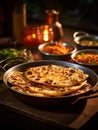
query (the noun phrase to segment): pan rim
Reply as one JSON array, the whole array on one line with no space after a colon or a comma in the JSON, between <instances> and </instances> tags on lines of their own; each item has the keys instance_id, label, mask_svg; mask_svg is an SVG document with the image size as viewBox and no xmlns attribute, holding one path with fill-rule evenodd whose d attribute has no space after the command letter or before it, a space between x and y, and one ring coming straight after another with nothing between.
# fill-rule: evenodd
<instances>
[{"instance_id":1,"label":"pan rim","mask_svg":"<svg viewBox=\"0 0 98 130\"><path fill-rule=\"evenodd\" d=\"M87 67L81 65L77 65L79 64L64 61L54 60L38 60L40 61L31 62L27 62L16 65L10 68L4 73L3 77L3 81L4 83L8 88L16 93L24 95L30 97L40 98L45 99L54 99L57 98L55 99L67 98L72 97L81 96L81 95L93 90L97 85L98 83L98 77L96 73L94 71ZM11 89L11 88L8 84L7 79L7 75L11 76L10 75L13 73L9 73L15 69L17 70L20 66L21 67L28 65L26 66L31 65L36 66L36 62L38 67L39 65L40 67L39 62L41 64L42 63L44 65L48 64L52 64L52 63L56 65L56 64L61 65L62 63L62 66L70 66L68 67L72 66L70 67L75 66L77 68L78 66L79 70L81 68L86 69L86 71L88 71L94 75L96 79L96 83L93 85L91 89L83 93L81 93L74 95L66 95L58 97L47 97L41 96L43 97L30 95L23 93L19 92ZM28 68L27 66L26 68Z\"/></svg>"}]
</instances>

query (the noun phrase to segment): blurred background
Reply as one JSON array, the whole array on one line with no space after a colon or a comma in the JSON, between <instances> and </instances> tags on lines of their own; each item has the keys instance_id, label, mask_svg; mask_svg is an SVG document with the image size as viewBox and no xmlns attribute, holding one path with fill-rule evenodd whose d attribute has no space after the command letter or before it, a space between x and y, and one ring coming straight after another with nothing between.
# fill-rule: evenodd
<instances>
[{"instance_id":1,"label":"blurred background","mask_svg":"<svg viewBox=\"0 0 98 130\"><path fill-rule=\"evenodd\" d=\"M62 23L63 27L67 27L66 26L78 28L78 30L81 29L85 31L92 31L98 33L98 7L98 0L16 0L18 1L10 0L2 0L4 1L0 1L0 36L13 36L13 11L17 10L19 11L18 7L20 6L18 5L25 3L26 5L26 24L44 24L45 22L45 10L50 9L54 9L60 12L59 17L59 21Z\"/></svg>"}]
</instances>

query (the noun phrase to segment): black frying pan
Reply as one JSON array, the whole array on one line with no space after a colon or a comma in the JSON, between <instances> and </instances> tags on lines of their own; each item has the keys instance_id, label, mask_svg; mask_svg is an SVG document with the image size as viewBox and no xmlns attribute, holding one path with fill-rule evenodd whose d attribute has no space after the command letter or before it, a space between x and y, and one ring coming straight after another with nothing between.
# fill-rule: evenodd
<instances>
[{"instance_id":1,"label":"black frying pan","mask_svg":"<svg viewBox=\"0 0 98 130\"><path fill-rule=\"evenodd\" d=\"M28 104L31 104L39 106L48 106L52 105L52 106L56 105L60 105L68 103L72 103L74 101L78 100L78 98L82 97L82 98L86 95L87 99L88 98L90 93L93 92L94 88L96 88L98 80L97 74L95 72L88 68L77 64L61 61L55 60L42 60L40 61L32 62L28 62L17 65L13 67L12 67L5 72L3 78L3 80L5 84L19 99L20 100ZM84 94L72 95L65 96L59 97L40 97L32 96L25 94L23 94L14 90L12 90L10 85L9 85L7 81L10 75L16 71L25 71L27 68L37 66L46 65L48 64L52 64L64 66L71 67L73 67L81 69L86 73L89 75L88 81L92 86L92 88L87 92L82 93Z\"/></svg>"}]
</instances>

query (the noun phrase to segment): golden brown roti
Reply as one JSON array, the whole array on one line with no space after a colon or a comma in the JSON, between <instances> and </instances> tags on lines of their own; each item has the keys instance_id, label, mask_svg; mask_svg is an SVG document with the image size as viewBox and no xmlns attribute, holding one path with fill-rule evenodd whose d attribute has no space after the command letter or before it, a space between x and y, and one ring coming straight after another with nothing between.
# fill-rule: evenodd
<instances>
[{"instance_id":1,"label":"golden brown roti","mask_svg":"<svg viewBox=\"0 0 98 130\"><path fill-rule=\"evenodd\" d=\"M42 96L47 97L48 95L48 97L52 96L53 97L54 96L55 97L67 95L71 95L74 94L74 95L78 93L78 94L81 93L85 92L90 89L91 85L90 87L90 84L89 84L85 81L75 86L69 87L58 88L58 86L56 89L56 87L53 89L49 88L46 86L40 86L42 87L37 86L33 86L28 84L29 85L14 86L11 87L13 90L27 94L35 96Z\"/></svg>"},{"instance_id":2,"label":"golden brown roti","mask_svg":"<svg viewBox=\"0 0 98 130\"><path fill-rule=\"evenodd\" d=\"M71 86L67 85L63 86L60 85L59 87L57 86L53 86L49 84L44 84L37 82L33 82L27 79L24 75L24 73L27 71L21 72L17 71L12 74L11 75L8 79L8 82L13 85L12 86L11 88L16 91L26 94L36 96L42 96L46 97L55 96L55 97L60 96L76 94L82 93L90 89L91 87L91 86L88 82L87 84L87 80L84 80L85 79L87 79L87 77L85 78L80 82L80 78L79 77L79 82L75 83L75 86L74 84ZM71 68L61 67L61 65L58 69L58 66L51 66L54 67L50 70L48 67L49 71L48 69L49 74L51 74L50 72L53 72L53 76L55 75L54 70L56 71L56 77L60 73L58 72L63 73L62 76L64 75L66 70L66 78L69 79L70 81L73 79L67 78L68 75L69 76L72 78L73 74L74 72L74 75L82 77L83 75L86 75L83 72L83 71L77 69ZM45 71L47 74L47 70L46 70L41 74L45 74ZM38 70L40 69L44 70L42 68L38 67L37 68ZM31 70L33 69L31 68L30 68L28 69ZM33 68L34 69L36 70L36 67ZM61 79L65 78L64 77L62 78L61 76ZM50 68L52 67L50 66L49 66ZM44 67L46 66L41 66ZM40 75L40 70L39 73ZM72 71L72 75L71 73ZM82 76L80 75L82 74ZM48 75L50 76L52 75ZM59 69L59 72L58 71Z\"/></svg>"},{"instance_id":3,"label":"golden brown roti","mask_svg":"<svg viewBox=\"0 0 98 130\"><path fill-rule=\"evenodd\" d=\"M23 72L15 71L17 72L15 72L8 78L8 82L12 84L13 85L18 85L16 86L25 85L30 82L24 78L26 77L23 76Z\"/></svg>"},{"instance_id":4,"label":"golden brown roti","mask_svg":"<svg viewBox=\"0 0 98 130\"><path fill-rule=\"evenodd\" d=\"M83 73L83 71L79 69L67 67L52 65L43 65L45 66L32 67L27 69L24 73L25 77L29 80L33 82L46 85L60 87L65 87L72 86L84 81L88 78L88 75Z\"/></svg>"}]
</instances>

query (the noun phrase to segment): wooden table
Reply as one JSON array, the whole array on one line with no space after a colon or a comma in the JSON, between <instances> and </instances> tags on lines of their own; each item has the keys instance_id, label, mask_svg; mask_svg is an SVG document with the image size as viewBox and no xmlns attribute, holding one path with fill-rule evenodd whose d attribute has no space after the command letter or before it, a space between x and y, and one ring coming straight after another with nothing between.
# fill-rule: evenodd
<instances>
[{"instance_id":1,"label":"wooden table","mask_svg":"<svg viewBox=\"0 0 98 130\"><path fill-rule=\"evenodd\" d=\"M2 124L11 124L12 127L12 124L16 125L18 119L18 123L22 125L19 126L29 127L32 128L36 127L37 128L48 129L52 128L50 129L56 130L54 129L61 130L59 129L66 130L64 129L72 130L76 130L80 129L91 126L92 128L93 122L90 124L89 122L87 126L87 122L91 120L92 120L98 111L98 98L88 99L87 101L83 101L79 102L73 106L65 106L57 108L45 108L33 106L30 106L22 102L16 97L11 93L9 89L5 87L5 88L0 94L0 110L1 108L0 115L0 122L2 122ZM97 125L95 121L94 127L95 126ZM16 120L16 116L18 115L18 117ZM95 128L98 129L98 126ZM34 125L36 126L31 126Z\"/></svg>"},{"instance_id":2,"label":"wooden table","mask_svg":"<svg viewBox=\"0 0 98 130\"><path fill-rule=\"evenodd\" d=\"M50 107L51 108L45 108L33 106L28 105L22 102L10 92L10 91L1 81L0 86L4 87L0 93L0 125L4 127L7 126L13 129L19 129L21 128L23 130L32 129L37 130L35 129L50 130L82 130L90 128L91 129L97 130L98 128L97 123L98 119L98 98L89 99L87 100L81 101L76 104L72 106L68 106L68 105L62 107L56 108L58 107L54 108ZM72 36L74 30L69 31L69 30L66 29L65 34L64 41L73 43ZM35 55L35 56L37 59L38 60L40 58ZM95 125L95 129L93 128Z\"/></svg>"}]
</instances>

